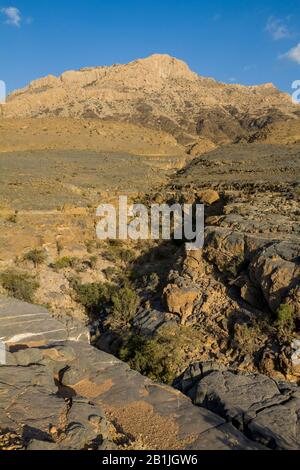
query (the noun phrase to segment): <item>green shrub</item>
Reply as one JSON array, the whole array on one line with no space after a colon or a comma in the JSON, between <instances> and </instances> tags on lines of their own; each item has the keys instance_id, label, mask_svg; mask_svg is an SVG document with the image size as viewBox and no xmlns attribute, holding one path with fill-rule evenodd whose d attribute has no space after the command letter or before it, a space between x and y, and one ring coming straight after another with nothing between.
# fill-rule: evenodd
<instances>
[{"instance_id":1,"label":"green shrub","mask_svg":"<svg viewBox=\"0 0 300 470\"><path fill-rule=\"evenodd\" d=\"M78 282L73 282L73 288L76 293L76 301L80 303L85 308L88 315L95 315L103 311L104 307L108 300L108 294L107 287L100 283L95 283L81 284Z\"/></svg>"},{"instance_id":2,"label":"green shrub","mask_svg":"<svg viewBox=\"0 0 300 470\"><path fill-rule=\"evenodd\" d=\"M135 253L130 249L124 247L122 242L119 240L110 240L109 244L104 253L105 258L109 261L115 263L120 262L127 265L128 264L132 263L135 259Z\"/></svg>"},{"instance_id":3,"label":"green shrub","mask_svg":"<svg viewBox=\"0 0 300 470\"><path fill-rule=\"evenodd\" d=\"M11 215L7 218L7 222L11 223L12 224L16 224L18 221L18 211L15 211L15 213Z\"/></svg>"},{"instance_id":4,"label":"green shrub","mask_svg":"<svg viewBox=\"0 0 300 470\"><path fill-rule=\"evenodd\" d=\"M295 310L293 306L288 304L281 304L277 311L277 317L275 322L275 326L280 330L284 330L290 332L294 331L295 325Z\"/></svg>"},{"instance_id":5,"label":"green shrub","mask_svg":"<svg viewBox=\"0 0 300 470\"><path fill-rule=\"evenodd\" d=\"M0 281L2 285L7 291L9 295L15 298L29 303L33 302L33 296L35 292L39 287L39 283L31 276L26 273L21 273L13 271L6 271L0 275Z\"/></svg>"},{"instance_id":6,"label":"green shrub","mask_svg":"<svg viewBox=\"0 0 300 470\"><path fill-rule=\"evenodd\" d=\"M86 248L88 253L91 254L92 254L93 251L95 247L95 241L93 240L86 240L85 243Z\"/></svg>"},{"instance_id":7,"label":"green shrub","mask_svg":"<svg viewBox=\"0 0 300 470\"><path fill-rule=\"evenodd\" d=\"M131 368L150 378L164 383L171 384L176 377L191 363L191 357L195 356L195 351L199 350L203 344L203 337L199 331L191 327L174 324L170 324L161 327L155 336L151 338L136 334L131 334L124 342L119 352L119 356L121 360L128 362Z\"/></svg>"},{"instance_id":8,"label":"green shrub","mask_svg":"<svg viewBox=\"0 0 300 470\"><path fill-rule=\"evenodd\" d=\"M118 270L114 267L110 266L103 270L103 272L104 274L107 279L107 280L112 281L116 276L118 272Z\"/></svg>"},{"instance_id":9,"label":"green shrub","mask_svg":"<svg viewBox=\"0 0 300 470\"><path fill-rule=\"evenodd\" d=\"M89 259L89 264L91 268L91 269L95 269L97 266L97 260L98 260L97 256L91 256Z\"/></svg>"},{"instance_id":10,"label":"green shrub","mask_svg":"<svg viewBox=\"0 0 300 470\"><path fill-rule=\"evenodd\" d=\"M137 371L153 380L157 380L164 383L171 383L174 379L176 375L174 370L172 370L172 364L168 357L164 342L160 341L160 338L151 339L141 335L132 334L125 343L119 353L120 360L127 362L131 368Z\"/></svg>"},{"instance_id":11,"label":"green shrub","mask_svg":"<svg viewBox=\"0 0 300 470\"><path fill-rule=\"evenodd\" d=\"M64 257L57 260L56 261L56 262L51 264L51 267L56 270L58 270L70 268L74 268L76 265L77 259L73 257Z\"/></svg>"},{"instance_id":12,"label":"green shrub","mask_svg":"<svg viewBox=\"0 0 300 470\"><path fill-rule=\"evenodd\" d=\"M23 258L25 261L29 261L33 263L35 267L36 267L41 264L42 264L46 261L47 257L47 256L44 250L40 249L33 249L25 254Z\"/></svg>"},{"instance_id":13,"label":"green shrub","mask_svg":"<svg viewBox=\"0 0 300 470\"><path fill-rule=\"evenodd\" d=\"M133 289L127 286L119 288L113 288L110 294L110 299L112 306L106 322L107 325L115 331L120 331L128 329L130 327L130 323L136 314L139 303L139 297Z\"/></svg>"},{"instance_id":14,"label":"green shrub","mask_svg":"<svg viewBox=\"0 0 300 470\"><path fill-rule=\"evenodd\" d=\"M154 272L147 275L144 275L142 281L143 286L149 291L155 293L157 290L159 286L160 282L160 278L158 274Z\"/></svg>"}]
</instances>

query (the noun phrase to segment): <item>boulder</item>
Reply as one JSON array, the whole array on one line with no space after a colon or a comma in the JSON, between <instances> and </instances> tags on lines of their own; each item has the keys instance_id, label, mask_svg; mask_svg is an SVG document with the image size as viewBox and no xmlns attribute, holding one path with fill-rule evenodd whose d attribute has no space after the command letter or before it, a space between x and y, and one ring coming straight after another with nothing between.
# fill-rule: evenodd
<instances>
[{"instance_id":1,"label":"boulder","mask_svg":"<svg viewBox=\"0 0 300 470\"><path fill-rule=\"evenodd\" d=\"M164 296L165 302L169 312L172 313L178 314L180 318L181 324L185 324L188 317L193 314L194 303L199 296L199 292L196 288L190 287L180 287L175 284L169 284L164 290Z\"/></svg>"},{"instance_id":2,"label":"boulder","mask_svg":"<svg viewBox=\"0 0 300 470\"><path fill-rule=\"evenodd\" d=\"M249 275L253 282L260 286L262 292L271 309L275 312L282 303L292 289L299 285L300 281L300 263L296 261L300 254L300 247L283 242L273 244L264 249L251 260L249 267Z\"/></svg>"},{"instance_id":3,"label":"boulder","mask_svg":"<svg viewBox=\"0 0 300 470\"><path fill-rule=\"evenodd\" d=\"M248 277L247 275L244 279L244 281L241 286L240 294L242 299L246 301L247 303L255 308L260 309L264 308L264 300L262 297L259 287L252 283Z\"/></svg>"},{"instance_id":4,"label":"boulder","mask_svg":"<svg viewBox=\"0 0 300 470\"><path fill-rule=\"evenodd\" d=\"M220 199L220 197L217 191L211 189L207 189L197 193L197 196L203 204L211 205L219 201Z\"/></svg>"},{"instance_id":5,"label":"boulder","mask_svg":"<svg viewBox=\"0 0 300 470\"><path fill-rule=\"evenodd\" d=\"M149 308L143 308L145 309L140 309L138 313L135 317L133 321L133 325L136 331L144 335L149 336L153 336L162 325L173 323L178 323L179 320L177 315L173 315L169 313Z\"/></svg>"}]
</instances>

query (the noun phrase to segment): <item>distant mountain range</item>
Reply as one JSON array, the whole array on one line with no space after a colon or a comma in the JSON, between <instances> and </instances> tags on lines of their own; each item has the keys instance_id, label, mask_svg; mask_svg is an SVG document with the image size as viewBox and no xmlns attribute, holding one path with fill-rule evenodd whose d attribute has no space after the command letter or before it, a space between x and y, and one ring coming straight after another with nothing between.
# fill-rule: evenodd
<instances>
[{"instance_id":1,"label":"distant mountain range","mask_svg":"<svg viewBox=\"0 0 300 470\"><path fill-rule=\"evenodd\" d=\"M78 71L67 71L58 78L52 75L33 81L30 85L11 94L2 109L2 118L43 117L69 117L127 122L157 130L162 130L174 136L179 144L186 146L187 150L196 154L198 146L207 150L223 144L244 141L252 141L262 137L268 126L289 120L298 120L300 116L300 107L293 104L290 95L281 92L272 84L257 86L230 85L218 82L213 79L202 77L191 71L186 63L166 55L155 55L126 64L82 69Z\"/></svg>"}]
</instances>

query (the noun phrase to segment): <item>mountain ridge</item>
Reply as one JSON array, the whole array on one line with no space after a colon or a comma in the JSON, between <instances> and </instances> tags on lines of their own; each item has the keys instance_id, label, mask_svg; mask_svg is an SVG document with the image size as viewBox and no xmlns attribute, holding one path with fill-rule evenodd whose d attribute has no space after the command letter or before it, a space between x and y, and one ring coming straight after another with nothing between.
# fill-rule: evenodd
<instances>
[{"instance_id":1,"label":"mountain ridge","mask_svg":"<svg viewBox=\"0 0 300 470\"><path fill-rule=\"evenodd\" d=\"M26 87L16 91L9 95L7 102L2 108L2 118L51 117L65 117L110 120L120 122L127 122L169 133L181 144L190 148L204 141L207 148L251 138L252 134L275 122L299 118L299 107L294 104L290 96L278 90L274 85L269 83L255 86L247 86L235 84L228 85L209 78L203 77L192 71L185 62L167 55L155 54L146 58L136 60L127 64L83 68L77 71L67 71L58 77L51 75L33 81Z\"/></svg>"},{"instance_id":2,"label":"mountain ridge","mask_svg":"<svg viewBox=\"0 0 300 470\"><path fill-rule=\"evenodd\" d=\"M68 70L57 76L52 74L33 80L26 86L12 91L9 96L15 96L21 94L31 88L35 88L36 86L45 82L54 83L58 81L68 81L68 77L71 77L71 74L109 70L117 70L125 67L146 66L150 65L151 66L156 65L159 72L163 75L166 70L166 66L175 71L181 70L182 74L187 79L193 80L202 79L206 81L210 81L227 87L251 89L274 89L280 93L288 97L288 94L279 90L272 82L268 82L258 85L228 84L212 77L198 75L198 74L190 69L187 63L180 59L178 59L167 54L153 54L147 57L131 61L125 64L117 63L111 65L95 66L88 66L73 70ZM163 70L165 65L165 71Z\"/></svg>"}]
</instances>

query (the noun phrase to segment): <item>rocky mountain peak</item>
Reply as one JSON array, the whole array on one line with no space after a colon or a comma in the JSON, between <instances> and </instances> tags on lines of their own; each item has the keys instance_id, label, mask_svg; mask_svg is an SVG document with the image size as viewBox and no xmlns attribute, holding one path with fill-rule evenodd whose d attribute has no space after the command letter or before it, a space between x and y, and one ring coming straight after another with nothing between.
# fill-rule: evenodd
<instances>
[{"instance_id":1,"label":"rocky mountain peak","mask_svg":"<svg viewBox=\"0 0 300 470\"><path fill-rule=\"evenodd\" d=\"M137 65L141 70L143 69L148 71L152 74L157 76L161 78L184 78L188 80L198 80L198 75L190 70L189 66L183 61L173 57L167 54L154 54L144 59L139 59L131 64Z\"/></svg>"},{"instance_id":2,"label":"rocky mountain peak","mask_svg":"<svg viewBox=\"0 0 300 470\"><path fill-rule=\"evenodd\" d=\"M11 94L2 112L3 118L54 117L67 117L85 119L97 119L131 123L169 133L181 144L191 146L205 139L207 149L212 146L251 138L253 133L259 132L270 124L290 118L298 119L299 107L294 105L290 96L281 92L271 84L256 86L228 85L206 77L202 77L192 71L185 62L165 54L154 54L149 57L137 60L124 65L118 65L84 68L77 71L66 71L59 78L52 75L35 81L28 86Z\"/></svg>"}]
</instances>

